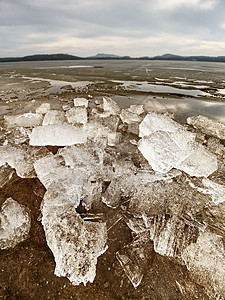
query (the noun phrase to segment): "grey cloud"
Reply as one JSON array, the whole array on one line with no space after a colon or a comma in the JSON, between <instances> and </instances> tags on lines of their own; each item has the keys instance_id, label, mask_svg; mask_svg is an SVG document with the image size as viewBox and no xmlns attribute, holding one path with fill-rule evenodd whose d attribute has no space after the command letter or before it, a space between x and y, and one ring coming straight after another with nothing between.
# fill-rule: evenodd
<instances>
[{"instance_id":1,"label":"grey cloud","mask_svg":"<svg viewBox=\"0 0 225 300\"><path fill-rule=\"evenodd\" d=\"M90 55L92 50L100 51L106 39L105 48L110 46L109 40L112 39L111 48L115 44L113 51L119 54L130 54L137 53L148 55L153 55L164 52L168 49L174 50L178 55L181 50L178 46L180 40L181 45L186 40L188 44L204 41L208 41L221 43L221 49L218 49L218 53L210 53L214 55L221 55L224 32L221 26L225 19L225 2L221 0L192 0L120 0L41 0L37 1L23 0L0 0L0 23L1 43L0 56L6 56L7 49L12 51L12 46L18 55L28 54L23 52L26 48L33 53L37 47L41 51L41 44L46 50L47 44L56 43L57 37L62 43L60 47L66 52L74 47L73 38L86 45L87 39L90 44ZM125 43L115 43L116 37ZM151 40L159 37L159 41ZM129 53L129 45L133 46ZM65 40L65 47L63 48L63 40ZM203 5L209 3L208 7ZM98 43L100 48L96 48ZM82 50L82 45L78 48ZM176 37L176 41L172 37Z\"/></svg>"}]
</instances>

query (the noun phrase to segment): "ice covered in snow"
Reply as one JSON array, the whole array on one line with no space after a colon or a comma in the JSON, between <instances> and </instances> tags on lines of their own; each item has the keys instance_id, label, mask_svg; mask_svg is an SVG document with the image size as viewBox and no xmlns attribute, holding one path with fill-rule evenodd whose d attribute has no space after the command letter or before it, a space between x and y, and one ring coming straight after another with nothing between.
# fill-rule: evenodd
<instances>
[{"instance_id":1,"label":"ice covered in snow","mask_svg":"<svg viewBox=\"0 0 225 300\"><path fill-rule=\"evenodd\" d=\"M31 224L31 220L27 209L16 201L9 197L3 204L1 208L0 217L0 249L7 249L15 247L19 243L25 240L28 236L30 230Z\"/></svg>"},{"instance_id":2,"label":"ice covered in snow","mask_svg":"<svg viewBox=\"0 0 225 300\"><path fill-rule=\"evenodd\" d=\"M195 128L199 130L208 135L211 135L220 139L225 139L225 126L224 124L214 120L210 119L207 117L200 115L196 117L190 117L187 119L187 123L191 125Z\"/></svg>"},{"instance_id":3,"label":"ice covered in snow","mask_svg":"<svg viewBox=\"0 0 225 300\"><path fill-rule=\"evenodd\" d=\"M53 125L39 126L33 129L31 134L30 135L30 145L35 146L44 146L48 145L57 146L63 146L84 143L86 143L87 139L87 135L85 131L81 128L77 128L71 125L67 124L59 124L57 125Z\"/></svg>"},{"instance_id":4,"label":"ice covered in snow","mask_svg":"<svg viewBox=\"0 0 225 300\"><path fill-rule=\"evenodd\" d=\"M42 124L43 116L42 114L28 113L24 113L26 114L15 115L7 116L9 115L4 116L5 123L8 128L21 127L35 127Z\"/></svg>"}]
</instances>

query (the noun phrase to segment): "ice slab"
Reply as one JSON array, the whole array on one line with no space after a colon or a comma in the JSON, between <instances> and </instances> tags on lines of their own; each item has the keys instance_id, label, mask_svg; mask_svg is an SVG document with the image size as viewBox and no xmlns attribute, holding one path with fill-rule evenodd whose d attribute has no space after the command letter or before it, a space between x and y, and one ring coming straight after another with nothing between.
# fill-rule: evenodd
<instances>
[{"instance_id":1,"label":"ice slab","mask_svg":"<svg viewBox=\"0 0 225 300\"><path fill-rule=\"evenodd\" d=\"M148 113L143 120L140 125L139 130L139 135L140 137L149 136L149 135L158 131L172 132L176 132L178 130L183 130L183 126L182 126L167 116L154 113Z\"/></svg>"},{"instance_id":2,"label":"ice slab","mask_svg":"<svg viewBox=\"0 0 225 300\"><path fill-rule=\"evenodd\" d=\"M98 164L90 154L84 149L77 149L74 147L69 148L60 149L59 154L54 155L50 155L36 161L34 165L37 175L42 184L47 188L55 182L55 186L57 182L62 182L62 187L58 187L58 189L65 188L64 197L78 199L75 201L79 204L82 199L82 204L87 210L91 208L93 202L99 201L100 203L102 188L102 182L97 178L101 178L99 172L100 168Z\"/></svg>"},{"instance_id":3,"label":"ice slab","mask_svg":"<svg viewBox=\"0 0 225 300\"><path fill-rule=\"evenodd\" d=\"M67 175L68 171L65 167L65 164L64 159L60 156L49 154L49 155L38 160L34 163L34 166L37 176L42 183L45 187L46 188L48 188L53 181L58 180L61 176L62 178L66 172Z\"/></svg>"},{"instance_id":4,"label":"ice slab","mask_svg":"<svg viewBox=\"0 0 225 300\"><path fill-rule=\"evenodd\" d=\"M190 149L190 153L186 159L179 163L175 165L175 167L181 170L182 170L191 176L202 177L207 177L218 169L217 159L215 155L206 150L202 145L198 145L197 147L193 147L193 149Z\"/></svg>"},{"instance_id":5,"label":"ice slab","mask_svg":"<svg viewBox=\"0 0 225 300\"><path fill-rule=\"evenodd\" d=\"M27 209L11 198L8 198L3 204L1 208L0 217L0 249L7 249L15 247L19 243L27 239L30 230L31 224L31 220Z\"/></svg>"},{"instance_id":6,"label":"ice slab","mask_svg":"<svg viewBox=\"0 0 225 300\"><path fill-rule=\"evenodd\" d=\"M131 105L128 109L129 111L135 114L140 115L144 113L145 112L144 107L144 105Z\"/></svg>"},{"instance_id":7,"label":"ice slab","mask_svg":"<svg viewBox=\"0 0 225 300\"><path fill-rule=\"evenodd\" d=\"M222 240L222 237L210 232L206 232L197 238L197 242L189 245L183 252L182 257L188 269L192 274L194 279L196 279L198 283L204 286L209 297L212 297L216 294L221 295L223 298L225 294L225 253L224 244Z\"/></svg>"},{"instance_id":8,"label":"ice slab","mask_svg":"<svg viewBox=\"0 0 225 300\"><path fill-rule=\"evenodd\" d=\"M74 205L57 198L62 197L61 193L57 194L54 187L50 186L45 195L42 207L42 222L45 232L47 243L53 254L56 262L55 275L61 277L66 277L71 281L73 285L78 285L82 282L85 286L89 282L93 283L96 273L97 258L106 251L107 232L105 223L84 221L76 211Z\"/></svg>"},{"instance_id":9,"label":"ice slab","mask_svg":"<svg viewBox=\"0 0 225 300\"><path fill-rule=\"evenodd\" d=\"M176 216L164 215L157 215L148 219L147 221L150 233L150 239L153 240L155 252L165 256L173 257L181 260L181 254L183 250L195 240L199 233L199 229L194 226L194 224L188 224L185 220L181 219Z\"/></svg>"},{"instance_id":10,"label":"ice slab","mask_svg":"<svg viewBox=\"0 0 225 300\"><path fill-rule=\"evenodd\" d=\"M10 167L15 168L15 162L16 158L18 159L22 154L22 152L20 148L19 147L15 147L8 145L4 146L0 146L0 166L3 166L6 162Z\"/></svg>"},{"instance_id":11,"label":"ice slab","mask_svg":"<svg viewBox=\"0 0 225 300\"><path fill-rule=\"evenodd\" d=\"M120 108L118 104L110 98L108 97L103 97L103 109L105 112L109 112L109 115L118 115L120 112Z\"/></svg>"},{"instance_id":12,"label":"ice slab","mask_svg":"<svg viewBox=\"0 0 225 300\"><path fill-rule=\"evenodd\" d=\"M79 107L74 107L66 111L66 116L69 123L74 124L83 124L87 123L87 112L86 107L81 107L77 106Z\"/></svg>"},{"instance_id":13,"label":"ice slab","mask_svg":"<svg viewBox=\"0 0 225 300\"><path fill-rule=\"evenodd\" d=\"M0 167L0 188L1 188L10 180L13 175L15 171L6 163L7 164L5 164L1 166Z\"/></svg>"},{"instance_id":14,"label":"ice slab","mask_svg":"<svg viewBox=\"0 0 225 300\"><path fill-rule=\"evenodd\" d=\"M57 146L64 146L83 143L86 143L87 139L87 135L85 131L81 128L77 128L71 125L67 124L62 124L60 125L53 125L39 126L33 129L31 134L30 137L30 145L35 146L44 146L48 145Z\"/></svg>"},{"instance_id":15,"label":"ice slab","mask_svg":"<svg viewBox=\"0 0 225 300\"><path fill-rule=\"evenodd\" d=\"M43 115L47 113L50 109L51 107L50 103L43 103L38 107L36 109L36 113L39 114L43 114Z\"/></svg>"},{"instance_id":16,"label":"ice slab","mask_svg":"<svg viewBox=\"0 0 225 300\"><path fill-rule=\"evenodd\" d=\"M8 128L21 127L35 127L42 124L43 116L42 114L26 113L24 114L8 116L4 116L5 123Z\"/></svg>"},{"instance_id":17,"label":"ice slab","mask_svg":"<svg viewBox=\"0 0 225 300\"><path fill-rule=\"evenodd\" d=\"M67 122L65 115L66 114L62 111L56 110L50 110L45 114L42 125L46 126L46 125L63 124Z\"/></svg>"},{"instance_id":18,"label":"ice slab","mask_svg":"<svg viewBox=\"0 0 225 300\"><path fill-rule=\"evenodd\" d=\"M122 267L125 273L135 288L139 286L143 278L145 272L148 267L149 269L149 261L151 260L151 256L153 249L152 243L149 239L149 235L147 231L143 233L138 235L130 244L126 246L121 250L116 253L116 256Z\"/></svg>"},{"instance_id":19,"label":"ice slab","mask_svg":"<svg viewBox=\"0 0 225 300\"><path fill-rule=\"evenodd\" d=\"M213 181L208 179L209 178L204 178L202 181L202 182L207 189L206 192L210 194L211 194L212 200L217 206L219 204L225 202L225 185L222 185L217 183Z\"/></svg>"},{"instance_id":20,"label":"ice slab","mask_svg":"<svg viewBox=\"0 0 225 300\"><path fill-rule=\"evenodd\" d=\"M196 117L190 117L187 119L187 123L197 129L208 135L211 135L220 139L225 139L225 126L224 124L217 121L213 120L201 115L200 115Z\"/></svg>"},{"instance_id":21,"label":"ice slab","mask_svg":"<svg viewBox=\"0 0 225 300\"><path fill-rule=\"evenodd\" d=\"M184 171L191 176L206 177L216 171L218 167L217 163L217 159L215 155L209 152L201 145L195 142L195 135L185 130L183 127L167 117L153 113L146 116L140 126L140 135L144 137L138 142L138 148L155 171L165 173L174 168L176 168Z\"/></svg>"},{"instance_id":22,"label":"ice slab","mask_svg":"<svg viewBox=\"0 0 225 300\"><path fill-rule=\"evenodd\" d=\"M108 133L108 145L110 146L114 146L118 144L119 144L121 138L121 134L117 132L110 132L112 133Z\"/></svg>"},{"instance_id":23,"label":"ice slab","mask_svg":"<svg viewBox=\"0 0 225 300\"><path fill-rule=\"evenodd\" d=\"M133 112L132 112L128 109L122 109L120 116L121 119L123 123L129 124L134 123L140 123L142 121L142 117L141 117L137 114Z\"/></svg>"},{"instance_id":24,"label":"ice slab","mask_svg":"<svg viewBox=\"0 0 225 300\"><path fill-rule=\"evenodd\" d=\"M74 101L74 105L75 107L84 106L87 108L88 106L89 101L85 98L74 98L73 101Z\"/></svg>"},{"instance_id":25,"label":"ice slab","mask_svg":"<svg viewBox=\"0 0 225 300\"><path fill-rule=\"evenodd\" d=\"M49 151L44 147L43 147L42 147L23 146L22 148L21 146L21 154L16 156L15 159L14 165L16 170L17 175L22 178L33 178L37 177L34 167L34 163L38 160L48 155L49 155Z\"/></svg>"}]
</instances>

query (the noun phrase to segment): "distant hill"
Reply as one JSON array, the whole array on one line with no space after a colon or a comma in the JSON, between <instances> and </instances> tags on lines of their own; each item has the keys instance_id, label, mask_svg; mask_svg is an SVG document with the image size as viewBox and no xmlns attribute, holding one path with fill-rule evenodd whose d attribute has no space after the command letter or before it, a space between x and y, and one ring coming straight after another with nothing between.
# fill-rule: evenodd
<instances>
[{"instance_id":1,"label":"distant hill","mask_svg":"<svg viewBox=\"0 0 225 300\"><path fill-rule=\"evenodd\" d=\"M86 57L86 59L130 59L130 56L120 56L112 54L110 54L98 53L98 54L94 56Z\"/></svg>"},{"instance_id":2,"label":"distant hill","mask_svg":"<svg viewBox=\"0 0 225 300\"><path fill-rule=\"evenodd\" d=\"M189 61L198 61L221 62L225 62L225 56L212 57L210 56L182 56L171 54L164 54L164 55L152 57L148 59L153 60L172 60Z\"/></svg>"},{"instance_id":3,"label":"distant hill","mask_svg":"<svg viewBox=\"0 0 225 300\"><path fill-rule=\"evenodd\" d=\"M85 58L83 58L67 54L35 54L37 55L33 55L21 57L14 57L4 58L0 58L0 62L15 62L32 61L40 61L59 60L80 60Z\"/></svg>"}]
</instances>

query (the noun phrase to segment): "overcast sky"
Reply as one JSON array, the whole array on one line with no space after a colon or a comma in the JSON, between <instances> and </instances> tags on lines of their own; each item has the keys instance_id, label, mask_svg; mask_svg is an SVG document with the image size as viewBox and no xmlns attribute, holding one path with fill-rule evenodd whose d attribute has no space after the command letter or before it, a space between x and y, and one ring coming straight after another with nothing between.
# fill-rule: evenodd
<instances>
[{"instance_id":1,"label":"overcast sky","mask_svg":"<svg viewBox=\"0 0 225 300\"><path fill-rule=\"evenodd\" d=\"M119 55L142 56L152 56L160 54L169 53L184 55L209 55L214 56L225 55L225 0L0 0L0 57L15 56L21 56L40 53L66 53L81 56L87 56L99 53L111 53Z\"/></svg>"}]
</instances>

